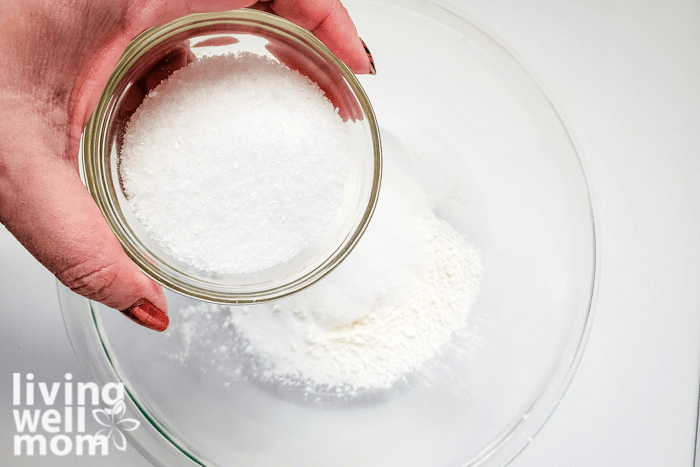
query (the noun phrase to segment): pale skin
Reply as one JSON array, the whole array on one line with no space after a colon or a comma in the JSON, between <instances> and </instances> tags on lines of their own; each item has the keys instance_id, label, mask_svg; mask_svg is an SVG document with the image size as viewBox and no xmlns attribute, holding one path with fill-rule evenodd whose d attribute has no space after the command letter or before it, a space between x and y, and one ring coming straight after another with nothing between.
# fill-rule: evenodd
<instances>
[{"instance_id":1,"label":"pale skin","mask_svg":"<svg viewBox=\"0 0 700 467\"><path fill-rule=\"evenodd\" d=\"M79 178L77 157L80 135L115 64L131 39L147 28L192 13L229 10L251 6L273 12L311 31L356 73L369 73L370 62L349 16L338 0L274 0L266 2L238 0L5 0L0 18L0 210L0 222L45 266L64 284L79 294L122 311L144 298L163 311L167 311L167 302L160 286L145 276L126 255Z\"/></svg>"}]
</instances>

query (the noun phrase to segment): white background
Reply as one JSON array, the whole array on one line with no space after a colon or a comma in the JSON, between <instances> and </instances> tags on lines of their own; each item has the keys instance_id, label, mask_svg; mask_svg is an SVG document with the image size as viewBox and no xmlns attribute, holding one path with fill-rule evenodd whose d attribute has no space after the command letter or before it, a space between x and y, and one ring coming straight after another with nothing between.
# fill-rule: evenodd
<instances>
[{"instance_id":1,"label":"white background","mask_svg":"<svg viewBox=\"0 0 700 467\"><path fill-rule=\"evenodd\" d=\"M542 466L693 466L700 371L700 0L450 0L453 7L501 39L535 75L568 121L587 165L597 201L602 238L602 270L594 324L581 365L565 397L547 425L513 465L517 467ZM85 458L15 458L11 455L14 430L11 412L12 372L35 373L38 381L63 381L64 373L73 373L77 381L86 381L74 358L62 322L53 279L6 231L0 227L0 447L0 465L95 465L96 461ZM149 465L132 447L125 452L113 454L99 465Z\"/></svg>"}]
</instances>

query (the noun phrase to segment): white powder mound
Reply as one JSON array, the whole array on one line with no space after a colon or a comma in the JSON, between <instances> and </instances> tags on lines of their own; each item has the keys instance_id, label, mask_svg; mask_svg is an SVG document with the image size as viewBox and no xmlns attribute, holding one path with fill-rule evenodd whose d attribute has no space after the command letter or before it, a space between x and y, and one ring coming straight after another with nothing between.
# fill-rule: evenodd
<instances>
[{"instance_id":1,"label":"white powder mound","mask_svg":"<svg viewBox=\"0 0 700 467\"><path fill-rule=\"evenodd\" d=\"M125 193L138 219L153 238L172 256L199 269L222 273L247 273L265 269L290 259L321 233L338 211L349 173L348 145L342 119L320 89L306 78L271 60L254 54L244 53L236 55L205 57L176 72L150 93L128 124L120 157L120 174Z\"/></svg>"},{"instance_id":2,"label":"white powder mound","mask_svg":"<svg viewBox=\"0 0 700 467\"><path fill-rule=\"evenodd\" d=\"M368 308L359 308L352 311L364 317L341 326L327 327L317 318L325 310L317 308L311 291L312 300L296 299L291 307L287 303L263 307L250 308L241 313L235 312L230 315L231 323L247 342L246 352L258 359L265 379L285 384L298 382L308 387L340 388L351 393L361 389L389 388L404 376L418 370L446 344L455 332L464 326L479 282L480 270L477 255L449 225L432 217L426 217L425 222L428 263L425 271L406 284L405 295L399 300L389 298L387 294L376 296ZM320 285L318 295L338 295L339 285L330 281ZM325 309L334 315L335 308Z\"/></svg>"},{"instance_id":3,"label":"white powder mound","mask_svg":"<svg viewBox=\"0 0 700 467\"><path fill-rule=\"evenodd\" d=\"M247 359L255 361L253 378L279 385L299 385L311 394L320 392L352 397L366 390L390 388L407 375L418 371L444 347L456 333L464 328L480 284L482 269L477 253L453 227L433 214L421 189L386 158L387 162L380 199L373 219L357 247L338 268L317 284L293 296L271 303L241 307L219 307L207 304L197 305L175 320L174 333L179 333L187 344L187 350L176 358L184 361L196 354L219 354L223 366ZM242 371L233 369L229 374L238 375Z\"/></svg>"}]
</instances>

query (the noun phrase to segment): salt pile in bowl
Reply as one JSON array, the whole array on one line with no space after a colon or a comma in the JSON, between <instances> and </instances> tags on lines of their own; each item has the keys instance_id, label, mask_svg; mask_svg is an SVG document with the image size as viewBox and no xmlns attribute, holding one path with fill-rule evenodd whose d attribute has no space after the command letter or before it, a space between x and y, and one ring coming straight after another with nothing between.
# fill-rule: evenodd
<instances>
[{"instance_id":1,"label":"salt pile in bowl","mask_svg":"<svg viewBox=\"0 0 700 467\"><path fill-rule=\"evenodd\" d=\"M318 86L305 77L268 58L249 53L205 57L174 73L151 92L134 114L127 127L121 152L119 169L123 190L138 220L165 251L176 259L202 270L218 273L249 273L266 269L289 260L317 238L338 212L349 174L349 153L342 118Z\"/></svg>"}]
</instances>

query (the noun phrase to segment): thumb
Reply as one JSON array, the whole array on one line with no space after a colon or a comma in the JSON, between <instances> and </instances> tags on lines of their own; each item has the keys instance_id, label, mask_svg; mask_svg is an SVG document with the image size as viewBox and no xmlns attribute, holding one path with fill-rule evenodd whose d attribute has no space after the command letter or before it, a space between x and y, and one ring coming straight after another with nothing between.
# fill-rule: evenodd
<instances>
[{"instance_id":1,"label":"thumb","mask_svg":"<svg viewBox=\"0 0 700 467\"><path fill-rule=\"evenodd\" d=\"M124 252L70 162L60 157L30 155L26 157L11 157L12 161L5 161L4 171L0 171L0 219L14 236L46 267L65 285L78 294L120 310L131 319L149 328L161 331L168 326L167 303L161 287L143 274Z\"/></svg>"}]
</instances>

